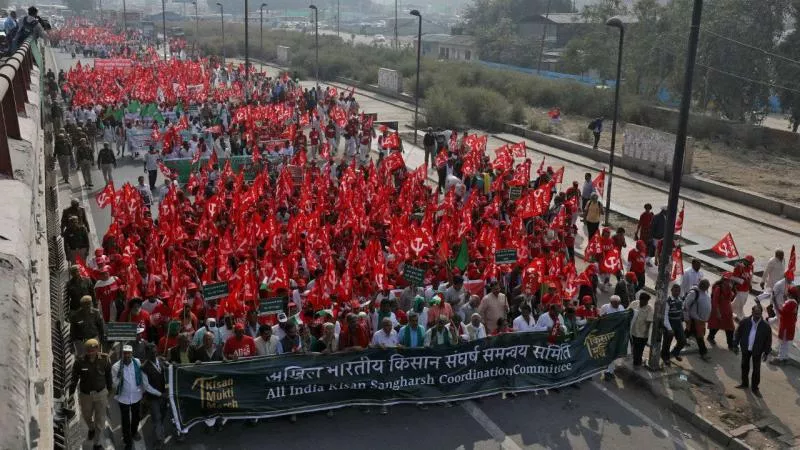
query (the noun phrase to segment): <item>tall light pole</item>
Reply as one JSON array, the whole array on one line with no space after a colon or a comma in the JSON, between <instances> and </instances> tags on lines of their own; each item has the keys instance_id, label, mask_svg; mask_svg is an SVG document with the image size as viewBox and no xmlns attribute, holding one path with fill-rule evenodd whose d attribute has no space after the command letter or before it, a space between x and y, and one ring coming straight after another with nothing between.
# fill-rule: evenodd
<instances>
[{"instance_id":1,"label":"tall light pole","mask_svg":"<svg viewBox=\"0 0 800 450\"><path fill-rule=\"evenodd\" d=\"M416 83L415 92L415 104L414 127L414 144L417 144L418 120L418 114L420 91L420 74L421 52L422 21L421 11L416 10L412 10L410 14L418 17L418 28L417 51Z\"/></svg>"},{"instance_id":2,"label":"tall light pole","mask_svg":"<svg viewBox=\"0 0 800 450\"><path fill-rule=\"evenodd\" d=\"M318 21L318 9L316 5L313 4L308 7L314 11L315 33L315 48L316 52L315 57L315 72L316 83L319 87L319 44Z\"/></svg>"},{"instance_id":3,"label":"tall light pole","mask_svg":"<svg viewBox=\"0 0 800 450\"><path fill-rule=\"evenodd\" d=\"M337 22L336 26L337 32L337 37L340 37L340 0L337 0Z\"/></svg>"},{"instance_id":4,"label":"tall light pole","mask_svg":"<svg viewBox=\"0 0 800 450\"><path fill-rule=\"evenodd\" d=\"M164 61L167 61L167 56L168 40L166 30L165 4L166 0L162 0L162 27L164 43Z\"/></svg>"},{"instance_id":5,"label":"tall light pole","mask_svg":"<svg viewBox=\"0 0 800 450\"><path fill-rule=\"evenodd\" d=\"M609 226L609 220L613 175L615 152L615 145L619 105L619 99L621 80L621 68L623 52L623 47L625 28L620 16L614 16L606 21L607 26L619 29L619 42L617 64L616 74L615 93L614 107L612 125L611 141L608 178L608 186L606 194L605 226Z\"/></svg>"},{"instance_id":6,"label":"tall light pole","mask_svg":"<svg viewBox=\"0 0 800 450\"><path fill-rule=\"evenodd\" d=\"M223 56L223 66L225 65L226 55L225 43L224 22L224 9L223 5L219 2L217 2L216 5L219 6L220 10L221 24L222 44Z\"/></svg>"},{"instance_id":7,"label":"tall light pole","mask_svg":"<svg viewBox=\"0 0 800 450\"><path fill-rule=\"evenodd\" d=\"M245 21L244 25L245 41L245 101L247 102L249 99L249 73L250 69L249 54L249 11L248 6L249 2L248 0L244 0L244 13Z\"/></svg>"},{"instance_id":8,"label":"tall light pole","mask_svg":"<svg viewBox=\"0 0 800 450\"><path fill-rule=\"evenodd\" d=\"M267 3L262 3L260 7L260 57L262 60L261 68L263 71L263 60L264 56L263 51L263 18L264 8L268 7Z\"/></svg>"},{"instance_id":9,"label":"tall light pole","mask_svg":"<svg viewBox=\"0 0 800 450\"><path fill-rule=\"evenodd\" d=\"M194 41L194 45L195 51L197 51L197 47L199 30L199 23L198 4L197 0L196 0L192 2L195 8L195 26Z\"/></svg>"},{"instance_id":10,"label":"tall light pole","mask_svg":"<svg viewBox=\"0 0 800 450\"><path fill-rule=\"evenodd\" d=\"M395 48L398 49L400 48L399 44L398 31L398 0L395 0L394 9L395 13L394 28L394 32Z\"/></svg>"},{"instance_id":11,"label":"tall light pole","mask_svg":"<svg viewBox=\"0 0 800 450\"><path fill-rule=\"evenodd\" d=\"M668 202L668 210L662 247L656 290L657 297L654 307L654 323L663 323L665 311L665 302L668 290L668 273L670 265L678 203L682 177L691 100L693 78L699 37L703 0L694 0L691 26L687 51L683 91L679 112L679 120L672 164L672 174ZM651 333L652 349L661 349L662 337L662 327L654 326ZM660 351L651 351L648 364L651 369L659 368Z\"/></svg>"},{"instance_id":12,"label":"tall light pole","mask_svg":"<svg viewBox=\"0 0 800 450\"><path fill-rule=\"evenodd\" d=\"M123 35L127 37L127 31L126 12L126 1L122 0L123 12Z\"/></svg>"},{"instance_id":13,"label":"tall light pole","mask_svg":"<svg viewBox=\"0 0 800 450\"><path fill-rule=\"evenodd\" d=\"M548 0L548 2L545 17L545 22L543 25L543 29L540 48L539 53L537 67L537 75L540 73L546 37L547 37L547 22L549 21L549 17L552 1L553 0Z\"/></svg>"}]
</instances>

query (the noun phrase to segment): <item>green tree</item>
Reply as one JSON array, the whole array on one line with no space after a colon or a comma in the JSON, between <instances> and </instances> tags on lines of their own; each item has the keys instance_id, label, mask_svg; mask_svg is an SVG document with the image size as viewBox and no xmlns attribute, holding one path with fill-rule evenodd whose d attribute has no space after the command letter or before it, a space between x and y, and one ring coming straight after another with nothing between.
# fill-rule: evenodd
<instances>
[{"instance_id":1,"label":"green tree","mask_svg":"<svg viewBox=\"0 0 800 450\"><path fill-rule=\"evenodd\" d=\"M800 83L796 82L800 79L800 64L791 61L800 61L800 34L795 28L778 44L777 53L785 58L773 58L776 76L776 84L785 87L776 89L784 112L790 116L793 131L797 132L800 121ZM800 0L794 0L791 9L795 25L800 19Z\"/></svg>"}]
</instances>

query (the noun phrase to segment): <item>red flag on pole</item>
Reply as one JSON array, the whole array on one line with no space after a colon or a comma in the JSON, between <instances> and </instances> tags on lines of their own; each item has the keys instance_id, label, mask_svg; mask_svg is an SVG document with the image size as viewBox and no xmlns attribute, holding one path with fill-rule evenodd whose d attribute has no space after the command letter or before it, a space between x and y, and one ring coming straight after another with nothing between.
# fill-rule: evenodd
<instances>
[{"instance_id":1,"label":"red flag on pole","mask_svg":"<svg viewBox=\"0 0 800 450\"><path fill-rule=\"evenodd\" d=\"M592 184L600 197L603 197L604 193L604 189L605 177L606 174L604 168L599 175L592 180Z\"/></svg>"},{"instance_id":2,"label":"red flag on pole","mask_svg":"<svg viewBox=\"0 0 800 450\"><path fill-rule=\"evenodd\" d=\"M600 265L600 272L603 273L613 274L618 272L623 269L622 262L619 249L615 248L614 249L606 252Z\"/></svg>"},{"instance_id":3,"label":"red flag on pole","mask_svg":"<svg viewBox=\"0 0 800 450\"><path fill-rule=\"evenodd\" d=\"M738 256L739 254L733 239L731 233L729 232L716 244L710 249L721 256L728 258L733 258Z\"/></svg>"},{"instance_id":4,"label":"red flag on pole","mask_svg":"<svg viewBox=\"0 0 800 450\"><path fill-rule=\"evenodd\" d=\"M674 281L680 276L684 273L683 263L682 256L682 249L678 246L672 251L672 260L671 281Z\"/></svg>"},{"instance_id":5,"label":"red flag on pole","mask_svg":"<svg viewBox=\"0 0 800 450\"><path fill-rule=\"evenodd\" d=\"M786 271L784 275L788 281L794 281L794 274L796 270L796 259L795 246L793 245L791 249Z\"/></svg>"},{"instance_id":6,"label":"red flag on pole","mask_svg":"<svg viewBox=\"0 0 800 450\"><path fill-rule=\"evenodd\" d=\"M553 181L557 183L557 184L561 184L563 182L563 178L565 170L565 169L564 165L554 172L553 178Z\"/></svg>"},{"instance_id":7,"label":"red flag on pole","mask_svg":"<svg viewBox=\"0 0 800 450\"><path fill-rule=\"evenodd\" d=\"M684 214L685 202L681 205L681 209L677 217L675 225L675 232L681 232L682 230L684 219Z\"/></svg>"},{"instance_id":8,"label":"red flag on pole","mask_svg":"<svg viewBox=\"0 0 800 450\"><path fill-rule=\"evenodd\" d=\"M99 192L96 197L96 201L98 205L101 209L113 203L115 196L115 191L114 187L113 182L109 182L104 189Z\"/></svg>"}]
</instances>

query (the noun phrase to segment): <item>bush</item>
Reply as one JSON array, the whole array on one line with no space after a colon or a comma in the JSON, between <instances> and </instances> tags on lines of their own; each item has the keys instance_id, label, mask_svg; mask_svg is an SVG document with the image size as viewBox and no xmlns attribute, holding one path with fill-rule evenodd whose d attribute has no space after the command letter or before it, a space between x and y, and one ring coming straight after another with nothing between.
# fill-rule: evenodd
<instances>
[{"instance_id":1,"label":"bush","mask_svg":"<svg viewBox=\"0 0 800 450\"><path fill-rule=\"evenodd\" d=\"M465 117L463 112L459 105L457 91L453 89L438 87L426 92L423 107L425 114L425 121L427 126L437 128L446 128L451 129L464 127L466 123Z\"/></svg>"},{"instance_id":2,"label":"bush","mask_svg":"<svg viewBox=\"0 0 800 450\"><path fill-rule=\"evenodd\" d=\"M463 87L458 90L459 103L464 111L467 122L473 126L485 129L489 131L502 130L504 124L507 123L510 117L510 106L508 100L497 92L492 90L475 87L465 88Z\"/></svg>"}]
</instances>

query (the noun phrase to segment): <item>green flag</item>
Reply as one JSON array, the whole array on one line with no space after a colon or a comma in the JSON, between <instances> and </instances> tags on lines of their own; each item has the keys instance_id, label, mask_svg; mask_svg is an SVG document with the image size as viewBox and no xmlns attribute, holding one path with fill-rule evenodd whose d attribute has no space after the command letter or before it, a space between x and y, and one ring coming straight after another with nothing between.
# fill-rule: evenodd
<instances>
[{"instance_id":1,"label":"green flag","mask_svg":"<svg viewBox=\"0 0 800 450\"><path fill-rule=\"evenodd\" d=\"M153 103L150 103L143 106L140 113L141 117L154 117L158 110L157 106Z\"/></svg>"},{"instance_id":2,"label":"green flag","mask_svg":"<svg viewBox=\"0 0 800 450\"><path fill-rule=\"evenodd\" d=\"M460 271L464 271L469 262L467 242L465 238L463 238L458 254L453 262L453 266L458 267Z\"/></svg>"},{"instance_id":3,"label":"green flag","mask_svg":"<svg viewBox=\"0 0 800 450\"><path fill-rule=\"evenodd\" d=\"M141 107L141 104L136 100L134 100L129 103L127 109L126 107L127 112L131 113L135 113L139 111Z\"/></svg>"},{"instance_id":4,"label":"green flag","mask_svg":"<svg viewBox=\"0 0 800 450\"><path fill-rule=\"evenodd\" d=\"M165 121L163 115L159 112L157 110L153 116L153 120L157 122L159 125L163 125Z\"/></svg>"},{"instance_id":5,"label":"green flag","mask_svg":"<svg viewBox=\"0 0 800 450\"><path fill-rule=\"evenodd\" d=\"M176 115L180 116L183 113L184 109L183 104L182 102L178 102L176 105L174 110L175 110Z\"/></svg>"}]
</instances>

